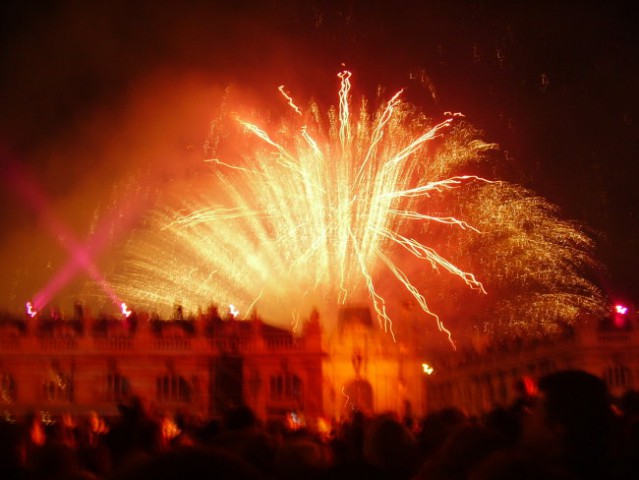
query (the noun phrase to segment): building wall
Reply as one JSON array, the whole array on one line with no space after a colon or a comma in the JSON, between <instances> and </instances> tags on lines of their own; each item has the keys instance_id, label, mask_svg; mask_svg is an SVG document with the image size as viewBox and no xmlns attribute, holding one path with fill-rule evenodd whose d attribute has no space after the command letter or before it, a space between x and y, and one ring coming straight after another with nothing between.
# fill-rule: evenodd
<instances>
[{"instance_id":1,"label":"building wall","mask_svg":"<svg viewBox=\"0 0 639 480\"><path fill-rule=\"evenodd\" d=\"M90 327L78 332L61 323L43 333L34 328L14 328L21 322L4 318L0 323L0 406L7 414L20 415L38 411L45 411L55 415L67 412L80 415L94 411L102 415L117 415L119 403L126 403L133 396L139 396L149 401L159 413L184 411L201 416L220 415L234 403L246 403L263 418L288 411L302 412L309 416L317 416L323 413L321 378L322 361L321 329L312 328L295 338L290 332L265 324L257 318L246 321L216 319L215 330L207 333L202 325L190 326L188 331L167 325L157 332L144 322L134 331L117 326L97 334L92 333ZM297 378L296 388L274 393L271 388L271 378ZM226 387L219 375L229 365L237 366L227 379L233 377L239 388Z\"/></svg>"},{"instance_id":2,"label":"building wall","mask_svg":"<svg viewBox=\"0 0 639 480\"><path fill-rule=\"evenodd\" d=\"M454 405L472 415L478 415L496 406L507 406L513 403L518 394L515 386L524 376L536 381L548 373L568 369L583 369L603 379L607 384L613 396L619 396L628 390L639 388L639 333L634 325L627 325L622 328L615 328L596 322L582 326L579 330L551 338L544 342L526 343L515 343L498 349L452 354L439 359L435 373L426 379L425 385L428 409L435 410Z\"/></svg>"},{"instance_id":3,"label":"building wall","mask_svg":"<svg viewBox=\"0 0 639 480\"><path fill-rule=\"evenodd\" d=\"M390 332L386 332L368 318L370 314L367 309L362 309L359 313L345 319L331 335L327 337L327 356L324 363L325 388L324 401L326 415L336 419L348 418L356 409L369 413L394 412L401 416L410 415L421 416L426 413L426 404L424 399L422 359L410 348L393 338ZM362 382L370 387L372 399L369 405L353 400L353 392L348 389L358 382Z\"/></svg>"}]
</instances>

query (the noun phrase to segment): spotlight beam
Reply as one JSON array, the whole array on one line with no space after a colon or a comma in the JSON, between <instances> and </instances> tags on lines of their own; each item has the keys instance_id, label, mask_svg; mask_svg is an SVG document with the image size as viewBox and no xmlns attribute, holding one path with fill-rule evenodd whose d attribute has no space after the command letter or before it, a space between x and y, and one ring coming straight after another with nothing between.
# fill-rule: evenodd
<instances>
[{"instance_id":1,"label":"spotlight beam","mask_svg":"<svg viewBox=\"0 0 639 480\"><path fill-rule=\"evenodd\" d=\"M109 228L116 213L113 209L102 221L96 230L84 243L80 242L69 228L60 220L51 207L51 203L44 193L22 167L12 163L8 169L8 182L12 188L43 221L47 229L70 254L69 260L55 274L33 297L32 305L37 312L45 307L51 301L53 297L80 273L84 272L99 285L105 294L118 306L122 303L117 294L101 273L93 260L106 246L109 235ZM120 231L133 212L133 208L127 208L128 215L124 215L125 221L120 224Z\"/></svg>"}]
</instances>

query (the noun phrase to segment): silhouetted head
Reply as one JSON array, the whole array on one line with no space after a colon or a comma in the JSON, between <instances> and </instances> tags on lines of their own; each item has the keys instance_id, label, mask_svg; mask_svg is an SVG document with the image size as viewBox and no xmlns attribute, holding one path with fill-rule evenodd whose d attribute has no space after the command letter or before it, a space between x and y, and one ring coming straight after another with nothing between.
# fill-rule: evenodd
<instances>
[{"instance_id":1,"label":"silhouetted head","mask_svg":"<svg viewBox=\"0 0 639 480\"><path fill-rule=\"evenodd\" d=\"M549 424L559 426L569 434L593 436L605 434L610 427L613 417L608 390L604 382L596 376L581 370L569 370L554 373L542 378L539 383L539 388L542 395L543 408L545 415L545 419Z\"/></svg>"},{"instance_id":2,"label":"silhouetted head","mask_svg":"<svg viewBox=\"0 0 639 480\"><path fill-rule=\"evenodd\" d=\"M227 430L239 430L251 428L258 426L258 421L256 415L250 407L243 405L228 410L225 415L224 421L224 425Z\"/></svg>"},{"instance_id":3,"label":"silhouetted head","mask_svg":"<svg viewBox=\"0 0 639 480\"><path fill-rule=\"evenodd\" d=\"M407 478L413 471L417 457L417 442L412 433L398 420L390 416L383 416L373 420L366 430L364 442L364 458L372 465L390 473L395 473L399 477Z\"/></svg>"},{"instance_id":4,"label":"silhouetted head","mask_svg":"<svg viewBox=\"0 0 639 480\"><path fill-rule=\"evenodd\" d=\"M18 425L0 420L0 471L20 466L25 462L25 438L21 429Z\"/></svg>"},{"instance_id":5,"label":"silhouetted head","mask_svg":"<svg viewBox=\"0 0 639 480\"><path fill-rule=\"evenodd\" d=\"M213 448L182 447L151 457L140 463L133 464L114 476L111 480L180 480L184 479L195 480L258 480L263 478L261 474L245 461L229 452Z\"/></svg>"},{"instance_id":6,"label":"silhouetted head","mask_svg":"<svg viewBox=\"0 0 639 480\"><path fill-rule=\"evenodd\" d=\"M588 479L604 473L608 461L614 424L614 417L607 388L604 382L596 376L581 370L570 370L557 372L544 377L539 382L540 395L525 425L524 438L527 448L537 451L550 461L567 468L578 475Z\"/></svg>"}]
</instances>

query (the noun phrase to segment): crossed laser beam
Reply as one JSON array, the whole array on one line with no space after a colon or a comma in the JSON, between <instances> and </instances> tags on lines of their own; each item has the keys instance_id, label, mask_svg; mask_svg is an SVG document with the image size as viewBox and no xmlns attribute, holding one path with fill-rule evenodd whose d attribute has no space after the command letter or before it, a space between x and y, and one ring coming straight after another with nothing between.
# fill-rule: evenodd
<instances>
[{"instance_id":1,"label":"crossed laser beam","mask_svg":"<svg viewBox=\"0 0 639 480\"><path fill-rule=\"evenodd\" d=\"M50 206L51 202L24 168L14 163L7 168L7 174L5 178L13 190L40 216L49 232L59 240L61 245L69 252L71 258L56 273L33 297L27 304L28 315L33 315L48 305L55 295L73 279L82 272L86 272L100 287L103 291L118 307L122 308L123 302L101 273L93 260L107 245L108 241L123 230L134 218L138 209L131 201L117 209L113 207L103 219L94 232L85 242L80 242L69 228L63 223ZM117 230L112 228L113 221L118 216Z\"/></svg>"}]
</instances>

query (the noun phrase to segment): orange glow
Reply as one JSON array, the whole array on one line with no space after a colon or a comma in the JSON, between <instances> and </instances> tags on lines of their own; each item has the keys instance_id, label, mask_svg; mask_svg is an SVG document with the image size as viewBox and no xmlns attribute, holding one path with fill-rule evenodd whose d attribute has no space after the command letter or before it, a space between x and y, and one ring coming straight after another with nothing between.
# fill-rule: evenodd
<instances>
[{"instance_id":1,"label":"orange glow","mask_svg":"<svg viewBox=\"0 0 639 480\"><path fill-rule=\"evenodd\" d=\"M92 434L96 435L100 435L105 434L109 431L109 429L103 418L98 415L95 411L91 411L88 418L89 428Z\"/></svg>"},{"instance_id":2,"label":"orange glow","mask_svg":"<svg viewBox=\"0 0 639 480\"><path fill-rule=\"evenodd\" d=\"M318 417L316 424L316 429L320 437L323 441L327 441L330 439L332 428L331 423L323 417Z\"/></svg>"},{"instance_id":3,"label":"orange glow","mask_svg":"<svg viewBox=\"0 0 639 480\"><path fill-rule=\"evenodd\" d=\"M31 440L34 445L40 446L44 445L46 439L46 435L42 424L39 419L35 419L31 425L30 432L30 436Z\"/></svg>"},{"instance_id":4,"label":"orange glow","mask_svg":"<svg viewBox=\"0 0 639 480\"><path fill-rule=\"evenodd\" d=\"M296 412L289 412L286 416L286 425L289 430L294 431L301 429L305 426L305 421L303 416Z\"/></svg>"},{"instance_id":5,"label":"orange glow","mask_svg":"<svg viewBox=\"0 0 639 480\"><path fill-rule=\"evenodd\" d=\"M434 306L435 298L447 298L442 289L468 288L484 297L486 273L502 288L503 303L498 306L500 319L510 316L522 323L517 306L534 304L539 320L525 317L530 326L576 318L579 308L596 308L599 299L593 286L580 277L577 265L586 263L590 240L573 226L552 216L553 208L519 186L463 173L463 168L483 160L498 148L479 139L477 131L462 123L462 114L448 112L448 118L433 120L402 100L401 89L373 111L365 98L358 109L353 107L351 72L339 72L338 106L322 111L317 103L301 109L283 87L278 89L292 110L274 127L255 115L249 120L236 112L225 112L213 123L207 144L211 177L193 179L187 196L182 188L174 197L167 194L149 218L147 229L136 232L122 254L123 264L113 280L119 296L147 309L171 308L176 299L188 312L231 303L247 317L255 310L282 323L292 316L294 330L301 315L315 307L333 312L344 305L365 303L375 312L379 327L395 339L398 305L405 300L418 307L412 315L418 321L431 320L455 348L453 336ZM521 285L548 285L548 292L514 304L512 295L504 295L511 281ZM567 291L572 284L577 293Z\"/></svg>"},{"instance_id":6,"label":"orange glow","mask_svg":"<svg viewBox=\"0 0 639 480\"><path fill-rule=\"evenodd\" d=\"M181 433L181 430L173 419L167 416L162 418L161 425L161 430L163 440L166 446L175 438Z\"/></svg>"}]
</instances>

